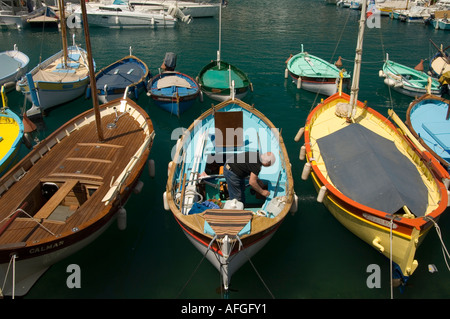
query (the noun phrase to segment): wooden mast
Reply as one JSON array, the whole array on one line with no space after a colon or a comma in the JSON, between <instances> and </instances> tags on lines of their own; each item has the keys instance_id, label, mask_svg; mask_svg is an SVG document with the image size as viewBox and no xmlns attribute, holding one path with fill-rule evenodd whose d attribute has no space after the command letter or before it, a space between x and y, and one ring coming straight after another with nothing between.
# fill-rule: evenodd
<instances>
[{"instance_id":1,"label":"wooden mast","mask_svg":"<svg viewBox=\"0 0 450 319\"><path fill-rule=\"evenodd\" d=\"M90 78L91 93L95 115L97 128L97 132L99 140L103 141L104 139L99 108L97 92L95 76L95 70L94 72L92 53L90 39L88 21L87 17L85 0L80 1L81 6L83 23L87 55L88 55L89 74Z\"/></svg>"},{"instance_id":2,"label":"wooden mast","mask_svg":"<svg viewBox=\"0 0 450 319\"><path fill-rule=\"evenodd\" d=\"M62 39L63 59L63 63L65 69L67 67L68 55L67 34L66 34L65 13L64 0L58 0L58 2L60 13L60 19L61 27Z\"/></svg>"},{"instance_id":3,"label":"wooden mast","mask_svg":"<svg viewBox=\"0 0 450 319\"><path fill-rule=\"evenodd\" d=\"M350 101L350 114L348 114L348 118L352 118L353 112L356 107L357 102L358 98L359 86L360 74L362 57L362 53L364 33L366 18L367 0L363 0L359 25L358 39L357 44L354 65L354 69L352 81Z\"/></svg>"}]
</instances>

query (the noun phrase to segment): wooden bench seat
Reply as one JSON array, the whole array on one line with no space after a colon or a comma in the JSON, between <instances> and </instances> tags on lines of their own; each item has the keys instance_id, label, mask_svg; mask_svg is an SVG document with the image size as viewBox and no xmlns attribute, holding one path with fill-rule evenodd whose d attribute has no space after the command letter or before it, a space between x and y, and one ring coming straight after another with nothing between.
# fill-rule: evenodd
<instances>
[{"instance_id":1,"label":"wooden bench seat","mask_svg":"<svg viewBox=\"0 0 450 319\"><path fill-rule=\"evenodd\" d=\"M62 201L74 187L78 182L78 180L72 179L70 179L65 182L58 190L47 202L34 216L34 218L39 219L43 218L44 219L48 218L53 211L59 206Z\"/></svg>"}]
</instances>

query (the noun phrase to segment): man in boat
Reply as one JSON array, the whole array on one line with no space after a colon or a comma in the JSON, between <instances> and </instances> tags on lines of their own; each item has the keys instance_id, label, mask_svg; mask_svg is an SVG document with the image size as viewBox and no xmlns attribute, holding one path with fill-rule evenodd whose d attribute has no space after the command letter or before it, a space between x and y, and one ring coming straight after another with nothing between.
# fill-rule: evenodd
<instances>
[{"instance_id":1,"label":"man in boat","mask_svg":"<svg viewBox=\"0 0 450 319\"><path fill-rule=\"evenodd\" d=\"M224 171L223 173L227 183L228 191L230 200L235 199L245 204L245 181L248 176L249 178L249 184L256 192L265 197L269 197L270 193L267 189L264 189L265 185L258 177L262 166L269 167L275 162L275 157L273 153L269 152L260 155L258 152L246 152L244 153L239 153L227 159L224 165Z\"/></svg>"}]
</instances>

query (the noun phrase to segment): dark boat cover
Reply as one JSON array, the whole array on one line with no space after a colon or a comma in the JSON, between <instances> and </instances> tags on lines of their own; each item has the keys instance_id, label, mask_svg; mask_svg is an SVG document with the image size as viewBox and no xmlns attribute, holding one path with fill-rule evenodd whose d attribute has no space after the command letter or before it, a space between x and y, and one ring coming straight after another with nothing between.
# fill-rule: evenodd
<instances>
[{"instance_id":1,"label":"dark boat cover","mask_svg":"<svg viewBox=\"0 0 450 319\"><path fill-rule=\"evenodd\" d=\"M104 85L107 84L109 89L120 88L125 88L130 85L134 83L139 82L141 78L145 75L145 68L142 64L135 60L130 59L126 59L106 70L102 73L97 76L97 88L103 89Z\"/></svg>"},{"instance_id":2,"label":"dark boat cover","mask_svg":"<svg viewBox=\"0 0 450 319\"><path fill-rule=\"evenodd\" d=\"M395 213L405 206L416 216L424 216L428 200L427 190L416 167L409 159L398 151L393 142L386 139L359 124L352 124L341 130L317 140L323 158L330 178L338 190L348 197L361 204L391 214Z\"/></svg>"}]
</instances>

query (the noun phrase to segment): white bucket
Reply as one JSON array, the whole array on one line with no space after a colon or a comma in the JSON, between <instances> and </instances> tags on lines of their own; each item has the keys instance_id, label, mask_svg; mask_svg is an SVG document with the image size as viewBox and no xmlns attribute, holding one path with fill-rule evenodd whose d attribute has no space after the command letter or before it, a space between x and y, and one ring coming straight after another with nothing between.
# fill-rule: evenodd
<instances>
[{"instance_id":1,"label":"white bucket","mask_svg":"<svg viewBox=\"0 0 450 319\"><path fill-rule=\"evenodd\" d=\"M225 202L223 209L231 209L242 210L244 207L243 203L235 199L233 199Z\"/></svg>"}]
</instances>

